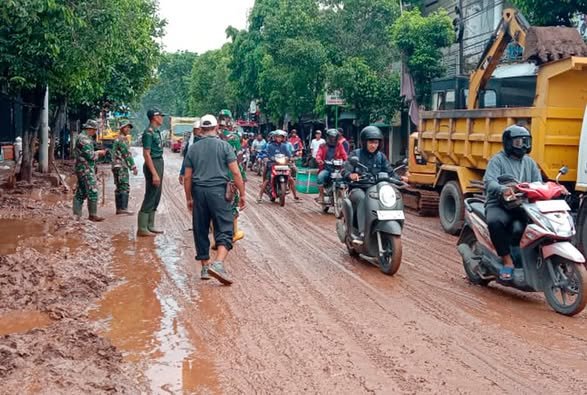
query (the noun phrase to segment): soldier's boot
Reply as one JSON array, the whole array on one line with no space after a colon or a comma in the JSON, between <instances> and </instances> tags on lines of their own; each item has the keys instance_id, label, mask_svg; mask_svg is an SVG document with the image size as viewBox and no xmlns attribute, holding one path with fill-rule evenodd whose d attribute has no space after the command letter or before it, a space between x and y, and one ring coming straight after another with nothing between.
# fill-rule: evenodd
<instances>
[{"instance_id":1,"label":"soldier's boot","mask_svg":"<svg viewBox=\"0 0 587 395\"><path fill-rule=\"evenodd\" d=\"M116 213L117 215L122 214L123 214L122 210L123 208L121 198L121 193L115 193L115 197Z\"/></svg>"},{"instance_id":2,"label":"soldier's boot","mask_svg":"<svg viewBox=\"0 0 587 395\"><path fill-rule=\"evenodd\" d=\"M244 231L240 230L239 231L238 223L238 219L236 216L233 221L233 243L242 239L246 236L245 235Z\"/></svg>"},{"instance_id":3,"label":"soldier's boot","mask_svg":"<svg viewBox=\"0 0 587 395\"><path fill-rule=\"evenodd\" d=\"M139 211L138 216L138 225L137 236L142 237L152 237L156 236L154 233L150 232L148 228L149 218L149 213L145 213L141 211Z\"/></svg>"},{"instance_id":4,"label":"soldier's boot","mask_svg":"<svg viewBox=\"0 0 587 395\"><path fill-rule=\"evenodd\" d=\"M121 214L132 215L135 213L132 211L128 210L129 193L127 192L121 192L120 195L120 204L121 208L119 213L117 209L117 214Z\"/></svg>"},{"instance_id":5,"label":"soldier's boot","mask_svg":"<svg viewBox=\"0 0 587 395\"><path fill-rule=\"evenodd\" d=\"M148 223L148 230L152 233L158 234L162 234L165 232L155 227L155 218L156 212L154 211L150 213L149 212Z\"/></svg>"},{"instance_id":6,"label":"soldier's boot","mask_svg":"<svg viewBox=\"0 0 587 395\"><path fill-rule=\"evenodd\" d=\"M83 200L78 199L75 195L74 197L73 202L73 214L78 217L80 217L82 216L83 206Z\"/></svg>"},{"instance_id":7,"label":"soldier's boot","mask_svg":"<svg viewBox=\"0 0 587 395\"><path fill-rule=\"evenodd\" d=\"M94 222L99 222L104 221L105 218L101 217L97 215L98 207L98 202L96 201L92 201L88 200L89 219Z\"/></svg>"}]
</instances>

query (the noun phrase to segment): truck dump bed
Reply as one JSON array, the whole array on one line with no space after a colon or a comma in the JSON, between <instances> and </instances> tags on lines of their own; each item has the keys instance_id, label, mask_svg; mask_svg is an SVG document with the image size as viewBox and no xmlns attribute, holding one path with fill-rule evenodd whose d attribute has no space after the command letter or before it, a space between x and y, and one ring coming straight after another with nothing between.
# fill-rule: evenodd
<instances>
[{"instance_id":1,"label":"truck dump bed","mask_svg":"<svg viewBox=\"0 0 587 395\"><path fill-rule=\"evenodd\" d=\"M561 167L565 165L569 167L569 173L560 179L564 181L577 181L577 172L578 150L582 124L587 104L587 57L571 57L542 65L538 70L536 94L533 107L434 111L422 112L418 143L418 150L426 159L429 165L433 163L438 166L454 166L471 170L472 178L481 178L489 159L502 149L501 136L503 131L507 126L517 123L525 124L531 132L533 140L532 157L536 160L545 176L553 180Z\"/></svg>"}]
</instances>

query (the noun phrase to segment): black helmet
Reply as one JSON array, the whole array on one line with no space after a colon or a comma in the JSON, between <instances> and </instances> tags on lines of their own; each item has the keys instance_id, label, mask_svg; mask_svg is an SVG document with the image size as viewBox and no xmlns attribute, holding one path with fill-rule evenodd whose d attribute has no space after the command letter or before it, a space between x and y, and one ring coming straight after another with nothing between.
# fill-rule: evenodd
<instances>
[{"instance_id":1,"label":"black helmet","mask_svg":"<svg viewBox=\"0 0 587 395\"><path fill-rule=\"evenodd\" d=\"M363 146L364 147L366 147L365 144L368 140L378 140L383 141L383 134L379 128L375 126L367 126L361 131L360 135L360 139Z\"/></svg>"},{"instance_id":2,"label":"black helmet","mask_svg":"<svg viewBox=\"0 0 587 395\"><path fill-rule=\"evenodd\" d=\"M532 144L532 140L530 132L524 126L513 125L507 128L506 128L502 135L502 143L506 154L520 158L531 152ZM520 138L515 145L513 141Z\"/></svg>"}]
</instances>

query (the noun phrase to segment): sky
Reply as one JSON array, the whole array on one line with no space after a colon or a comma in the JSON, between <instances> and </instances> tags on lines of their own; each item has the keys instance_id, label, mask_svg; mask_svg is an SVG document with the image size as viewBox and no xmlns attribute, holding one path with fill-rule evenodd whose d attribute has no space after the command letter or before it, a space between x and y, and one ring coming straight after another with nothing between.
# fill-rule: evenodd
<instances>
[{"instance_id":1,"label":"sky","mask_svg":"<svg viewBox=\"0 0 587 395\"><path fill-rule=\"evenodd\" d=\"M159 15L167 20L166 35L163 39L163 43L167 52L174 52L180 50L187 50L200 53L219 48L227 41L225 31L229 24L241 30L246 27L248 14L254 3L254 0L159 0Z\"/></svg>"}]
</instances>

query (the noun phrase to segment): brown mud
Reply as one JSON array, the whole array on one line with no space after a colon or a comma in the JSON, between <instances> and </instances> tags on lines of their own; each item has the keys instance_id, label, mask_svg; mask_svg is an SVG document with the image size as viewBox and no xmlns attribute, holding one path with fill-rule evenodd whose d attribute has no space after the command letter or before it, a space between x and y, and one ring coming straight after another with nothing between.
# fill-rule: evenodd
<instances>
[{"instance_id":1,"label":"brown mud","mask_svg":"<svg viewBox=\"0 0 587 395\"><path fill-rule=\"evenodd\" d=\"M496 393L584 393L587 386L587 313L569 319L551 311L540 294L526 294L494 285L485 288L470 285L465 278L454 237L443 234L437 218L422 218L408 213L403 237L404 263L395 277L384 276L378 269L358 259L351 258L336 236L334 216L323 214L308 194L299 205L288 198L285 208L268 202L255 204L260 179L249 173L247 208L242 214L241 223L247 237L236 244L225 265L236 282L230 287L199 280L199 265L195 262L191 226L183 192L177 180L181 156L168 153L162 202L156 219L166 233L154 239L135 239L136 217L114 216L112 204L112 187L108 186L106 206L100 209L108 221L97 226L110 244L106 254L113 261L105 278L117 279L106 283L102 299L87 314L99 329L98 337L88 343L87 366L104 368L120 381L119 391L158 393ZM18 336L39 336L53 326L24 333L38 314L46 314L41 304L15 304L15 308L32 314ZM77 388L91 392L108 391L91 376L82 371ZM138 210L142 197L142 178L132 177L131 209ZM96 234L97 229L79 229L80 233ZM45 363L38 371L46 371L52 365Z\"/></svg>"},{"instance_id":2,"label":"brown mud","mask_svg":"<svg viewBox=\"0 0 587 395\"><path fill-rule=\"evenodd\" d=\"M39 192L17 189L0 198L0 357L0 393L84 393L129 392L140 387L131 366L124 365L121 355L107 339L99 336L94 323L87 319L87 311L116 280L108 273L111 262L111 244L108 236L88 221L74 219L67 204L63 202L64 196L52 193L51 189L40 187Z\"/></svg>"}]
</instances>

